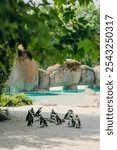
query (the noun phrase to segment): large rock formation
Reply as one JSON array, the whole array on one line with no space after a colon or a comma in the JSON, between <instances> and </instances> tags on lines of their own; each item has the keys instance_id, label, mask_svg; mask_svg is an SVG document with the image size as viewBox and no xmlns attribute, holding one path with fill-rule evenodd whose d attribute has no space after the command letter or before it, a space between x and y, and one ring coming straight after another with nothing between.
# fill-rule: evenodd
<instances>
[{"instance_id":1,"label":"large rock formation","mask_svg":"<svg viewBox=\"0 0 117 150\"><path fill-rule=\"evenodd\" d=\"M10 89L9 91L13 92L22 91L26 91L45 90L49 90L50 87L63 86L64 86L64 89L70 89L75 90L77 89L77 85L96 85L96 87L99 87L100 85L100 71L99 66L95 67L94 69L85 65L82 65L82 67L78 61L69 59L65 61L65 62L63 65L57 64L53 66L48 67L47 70L39 69L38 71L38 64L33 60L32 60L25 58L25 60L22 56L23 59L19 58L14 66L13 70L7 83L8 84L8 88L6 89Z\"/></svg>"},{"instance_id":2,"label":"large rock formation","mask_svg":"<svg viewBox=\"0 0 117 150\"><path fill-rule=\"evenodd\" d=\"M7 83L8 84L8 88L10 92L23 91L29 91L36 90L38 87L38 65L34 60L24 59L25 60L18 59L15 65L14 66L14 67Z\"/></svg>"},{"instance_id":3,"label":"large rock formation","mask_svg":"<svg viewBox=\"0 0 117 150\"><path fill-rule=\"evenodd\" d=\"M78 84L83 85L90 85L90 86L95 84L95 74L94 69L86 65L81 65L81 76L80 80Z\"/></svg>"},{"instance_id":4,"label":"large rock formation","mask_svg":"<svg viewBox=\"0 0 117 150\"><path fill-rule=\"evenodd\" d=\"M48 75L49 73L50 79L50 87L59 86L65 86L69 88L70 89L75 88L76 90L77 86L74 86L78 84L81 74L80 63L78 61L69 59L67 60L66 61L63 66L58 64L53 66L50 66L47 70Z\"/></svg>"}]
</instances>

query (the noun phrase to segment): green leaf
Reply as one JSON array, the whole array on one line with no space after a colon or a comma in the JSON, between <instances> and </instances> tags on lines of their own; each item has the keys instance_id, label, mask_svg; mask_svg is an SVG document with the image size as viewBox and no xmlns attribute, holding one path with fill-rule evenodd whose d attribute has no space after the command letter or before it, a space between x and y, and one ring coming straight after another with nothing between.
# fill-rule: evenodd
<instances>
[{"instance_id":1,"label":"green leaf","mask_svg":"<svg viewBox=\"0 0 117 150\"><path fill-rule=\"evenodd\" d=\"M62 6L60 5L64 4L66 0L54 0L55 5Z\"/></svg>"},{"instance_id":2,"label":"green leaf","mask_svg":"<svg viewBox=\"0 0 117 150\"><path fill-rule=\"evenodd\" d=\"M79 4L82 5L86 4L86 5L90 4L88 3L93 1L91 0L79 0Z\"/></svg>"},{"instance_id":3,"label":"green leaf","mask_svg":"<svg viewBox=\"0 0 117 150\"><path fill-rule=\"evenodd\" d=\"M86 51L88 51L92 49L95 50L97 50L97 45L92 41L88 39L83 39L85 40L81 40L78 44L79 49L82 48Z\"/></svg>"}]
</instances>

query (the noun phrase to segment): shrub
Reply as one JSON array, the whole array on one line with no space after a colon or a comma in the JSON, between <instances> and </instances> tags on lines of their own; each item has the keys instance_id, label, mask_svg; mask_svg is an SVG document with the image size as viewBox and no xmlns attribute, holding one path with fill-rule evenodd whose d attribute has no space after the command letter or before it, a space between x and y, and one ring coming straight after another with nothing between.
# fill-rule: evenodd
<instances>
[{"instance_id":1,"label":"shrub","mask_svg":"<svg viewBox=\"0 0 117 150\"><path fill-rule=\"evenodd\" d=\"M25 94L21 93L22 94L17 94L12 96L10 95L2 95L0 101L0 106L4 106L2 107L9 106L16 106L31 105L32 103L32 99L26 96Z\"/></svg>"}]
</instances>

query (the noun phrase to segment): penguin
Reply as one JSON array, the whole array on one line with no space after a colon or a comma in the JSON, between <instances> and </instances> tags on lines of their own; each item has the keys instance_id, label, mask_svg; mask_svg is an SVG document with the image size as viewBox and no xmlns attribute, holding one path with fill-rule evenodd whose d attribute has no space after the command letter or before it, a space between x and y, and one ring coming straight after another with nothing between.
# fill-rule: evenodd
<instances>
[{"instance_id":1,"label":"penguin","mask_svg":"<svg viewBox=\"0 0 117 150\"><path fill-rule=\"evenodd\" d=\"M47 122L40 113L38 117L39 119L40 128L41 127L48 126Z\"/></svg>"},{"instance_id":2,"label":"penguin","mask_svg":"<svg viewBox=\"0 0 117 150\"><path fill-rule=\"evenodd\" d=\"M42 110L42 107L40 107L35 114L35 117L38 117L40 114Z\"/></svg>"},{"instance_id":3,"label":"penguin","mask_svg":"<svg viewBox=\"0 0 117 150\"><path fill-rule=\"evenodd\" d=\"M27 116L26 115L27 126L32 126L33 125L34 117L32 112L30 111L32 110L29 110Z\"/></svg>"},{"instance_id":4,"label":"penguin","mask_svg":"<svg viewBox=\"0 0 117 150\"><path fill-rule=\"evenodd\" d=\"M75 127L75 121L74 116L69 114L67 118L66 118L68 121L68 126L71 127Z\"/></svg>"},{"instance_id":5,"label":"penguin","mask_svg":"<svg viewBox=\"0 0 117 150\"><path fill-rule=\"evenodd\" d=\"M68 120L68 126L71 127L75 127L75 117L73 111L74 110L67 110L69 111L65 114L64 119Z\"/></svg>"},{"instance_id":6,"label":"penguin","mask_svg":"<svg viewBox=\"0 0 117 150\"><path fill-rule=\"evenodd\" d=\"M56 115L56 120L57 124L56 122L57 125L62 124L62 120L61 119L58 115L57 113Z\"/></svg>"},{"instance_id":7,"label":"penguin","mask_svg":"<svg viewBox=\"0 0 117 150\"><path fill-rule=\"evenodd\" d=\"M56 125L62 124L62 121L58 114L52 109L50 116L50 118L55 124L56 122Z\"/></svg>"},{"instance_id":8,"label":"penguin","mask_svg":"<svg viewBox=\"0 0 117 150\"><path fill-rule=\"evenodd\" d=\"M30 111L31 111L34 116L35 116L35 113L33 107L32 107Z\"/></svg>"},{"instance_id":9,"label":"penguin","mask_svg":"<svg viewBox=\"0 0 117 150\"><path fill-rule=\"evenodd\" d=\"M50 115L50 119L54 122L56 122L56 113L52 108Z\"/></svg>"},{"instance_id":10,"label":"penguin","mask_svg":"<svg viewBox=\"0 0 117 150\"><path fill-rule=\"evenodd\" d=\"M81 123L80 119L78 115L76 115L75 118L75 128L80 128L81 124Z\"/></svg>"},{"instance_id":11,"label":"penguin","mask_svg":"<svg viewBox=\"0 0 117 150\"><path fill-rule=\"evenodd\" d=\"M69 113L69 111L65 114L64 119L66 119Z\"/></svg>"},{"instance_id":12,"label":"penguin","mask_svg":"<svg viewBox=\"0 0 117 150\"><path fill-rule=\"evenodd\" d=\"M74 115L73 110L69 109L71 110L68 110L64 117L64 119L68 120L66 119L70 118L68 116L70 115L74 117Z\"/></svg>"}]
</instances>

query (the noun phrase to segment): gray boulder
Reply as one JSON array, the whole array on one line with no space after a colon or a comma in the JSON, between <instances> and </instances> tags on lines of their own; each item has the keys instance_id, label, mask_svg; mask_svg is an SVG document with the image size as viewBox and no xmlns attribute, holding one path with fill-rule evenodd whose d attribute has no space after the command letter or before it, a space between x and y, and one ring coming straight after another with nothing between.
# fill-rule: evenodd
<instances>
[{"instance_id":1,"label":"gray boulder","mask_svg":"<svg viewBox=\"0 0 117 150\"><path fill-rule=\"evenodd\" d=\"M45 70L41 69L38 70L39 75L38 86L39 90L49 90L49 75Z\"/></svg>"},{"instance_id":2,"label":"gray boulder","mask_svg":"<svg viewBox=\"0 0 117 150\"><path fill-rule=\"evenodd\" d=\"M90 85L90 86L95 84L95 73L93 69L93 68L90 67L86 65L81 65L81 76L80 80L78 84L83 85Z\"/></svg>"},{"instance_id":3,"label":"gray boulder","mask_svg":"<svg viewBox=\"0 0 117 150\"><path fill-rule=\"evenodd\" d=\"M100 87L100 66L96 66L95 68L94 66L95 77L96 83L96 87Z\"/></svg>"},{"instance_id":4,"label":"gray boulder","mask_svg":"<svg viewBox=\"0 0 117 150\"><path fill-rule=\"evenodd\" d=\"M67 59L63 65L58 64L53 66L50 66L47 70L48 73L50 77L50 87L59 86L71 86L72 89L73 87L73 85L77 85L79 81L81 74L80 63L78 61L69 59L68 60Z\"/></svg>"},{"instance_id":5,"label":"gray boulder","mask_svg":"<svg viewBox=\"0 0 117 150\"><path fill-rule=\"evenodd\" d=\"M8 81L7 82L8 88L10 92L26 91L30 91L35 90L38 88L38 65L35 60L23 59L25 60L18 59L15 64Z\"/></svg>"},{"instance_id":6,"label":"gray boulder","mask_svg":"<svg viewBox=\"0 0 117 150\"><path fill-rule=\"evenodd\" d=\"M63 85L63 68L60 64L56 64L56 65L48 67L47 70L48 73L50 77L49 87L50 85L50 87L61 86Z\"/></svg>"}]
</instances>

